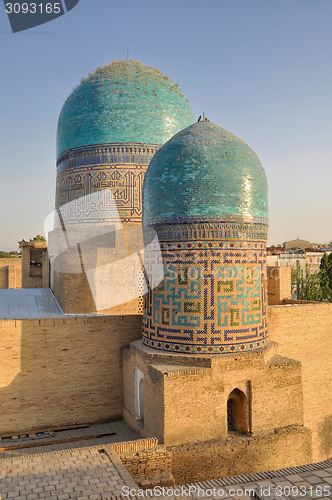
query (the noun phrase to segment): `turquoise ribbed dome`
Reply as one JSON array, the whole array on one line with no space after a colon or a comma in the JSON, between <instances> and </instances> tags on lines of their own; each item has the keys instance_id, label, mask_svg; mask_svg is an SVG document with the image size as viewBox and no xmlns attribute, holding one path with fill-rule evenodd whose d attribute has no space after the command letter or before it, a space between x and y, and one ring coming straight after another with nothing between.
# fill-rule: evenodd
<instances>
[{"instance_id":1,"label":"turquoise ribbed dome","mask_svg":"<svg viewBox=\"0 0 332 500\"><path fill-rule=\"evenodd\" d=\"M58 155L69 149L97 144L118 143L140 143L162 145L176 133L194 122L192 111L187 101L175 84L156 69L131 60L124 60L98 69L78 86L67 99L60 114L57 131L57 151Z\"/></svg>"},{"instance_id":2,"label":"turquoise ribbed dome","mask_svg":"<svg viewBox=\"0 0 332 500\"><path fill-rule=\"evenodd\" d=\"M215 217L239 216L239 220L268 219L267 182L265 172L255 152L237 137L228 131L210 122L197 122L178 133L159 149L150 162L145 178L143 189L143 224L182 220L205 220Z\"/></svg>"}]
</instances>

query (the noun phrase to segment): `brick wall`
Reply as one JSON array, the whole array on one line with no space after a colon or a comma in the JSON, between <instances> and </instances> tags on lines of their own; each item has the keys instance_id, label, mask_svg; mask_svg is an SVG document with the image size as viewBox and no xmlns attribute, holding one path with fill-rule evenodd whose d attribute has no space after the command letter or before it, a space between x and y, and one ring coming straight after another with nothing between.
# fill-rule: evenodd
<instances>
[{"instance_id":1,"label":"brick wall","mask_svg":"<svg viewBox=\"0 0 332 500\"><path fill-rule=\"evenodd\" d=\"M0 433L18 432L48 427L105 421L122 417L123 396L121 348L133 341L141 337L141 316L109 316L95 317L91 316L40 320L0 321L0 398L1 402L0 423Z\"/></svg>"},{"instance_id":2,"label":"brick wall","mask_svg":"<svg viewBox=\"0 0 332 500\"><path fill-rule=\"evenodd\" d=\"M297 304L269 307L269 325L270 339L279 342L279 353L301 361L302 367L304 425L312 429L313 441L313 461L320 461L332 457L332 393L331 389L332 379L332 303L313 303L311 304Z\"/></svg>"},{"instance_id":3,"label":"brick wall","mask_svg":"<svg viewBox=\"0 0 332 500\"><path fill-rule=\"evenodd\" d=\"M194 439L195 435L190 435L194 421L200 428L197 432L198 439L213 439L207 435L214 429L219 433L219 440L225 436L225 398L234 385L245 393L245 380L253 380L252 389L253 399L252 415L253 437L245 438L249 443L248 448L240 441L232 440L230 449L221 454L208 444L205 448L198 444L179 448L179 461L175 460L175 448L170 448L173 453L173 475L176 476L176 468L185 472L185 480L197 481L206 477L206 471L211 468L211 476L240 474L250 470L263 470L325 460L331 457L332 451L332 304L326 303L299 303L269 307L269 330L270 340L278 343L277 354L266 360L269 374L268 378L263 377L265 368L259 361L259 352L252 356L250 371L247 358L235 356L237 367L232 367L231 356L226 363L226 371L215 359L211 366L198 366L198 357L186 357L191 366L181 368L175 356L152 354L148 370L147 356L138 356L137 348L125 351L124 355L126 386L124 415L131 426L144 435L144 428L140 428L135 419L133 378L135 365L145 374L144 404L146 412L154 415L153 423L149 424L147 414L144 423L161 440L166 431L183 443ZM299 431L284 433L287 418L291 418L296 426L296 414L299 418L298 424L310 429L305 436ZM275 444L266 440L269 427L279 427ZM201 477L196 475L204 461L208 464ZM163 405L156 399L156 393L163 392ZM202 420L197 419L197 409L200 404ZM189 465L197 454L197 467ZM234 467L237 462L244 467L243 472ZM193 474L188 480L189 468L193 467ZM189 450L187 463L184 449ZM158 421L160 429L152 429ZM289 456L287 464L281 460ZM284 396L289 399L286 406ZM235 469L228 468L230 462ZM182 480L178 474L176 481ZM284 368L288 374L285 379ZM257 373L254 380L251 375ZM299 377L302 373L302 385Z\"/></svg>"},{"instance_id":4,"label":"brick wall","mask_svg":"<svg viewBox=\"0 0 332 500\"><path fill-rule=\"evenodd\" d=\"M107 248L98 247L98 237L84 241L86 235L84 229L81 235L83 241L78 245L74 245L69 249L61 252L54 260L52 264L53 268L52 272L54 277L52 288L54 294L63 311L72 314L87 314L96 313L110 315L130 315L139 313L137 297L142 294L137 280L133 277L138 276L142 261L134 253L144 247L136 248L142 234L140 225L134 225L135 232L129 231L131 239L137 237L135 241L126 242L125 235L128 233L121 230L108 234L116 239L116 246ZM64 245L62 231L56 230L50 233L50 247L55 246L61 249ZM77 234L78 241L80 241L79 234Z\"/></svg>"},{"instance_id":5,"label":"brick wall","mask_svg":"<svg viewBox=\"0 0 332 500\"><path fill-rule=\"evenodd\" d=\"M172 455L164 446L159 446L154 449L148 449L136 452L134 452L118 455L121 461L136 482L140 485L142 481L147 481L146 486L149 484L158 484L160 480L164 486L166 481L168 485L174 484L173 478L171 477L172 469Z\"/></svg>"},{"instance_id":6,"label":"brick wall","mask_svg":"<svg viewBox=\"0 0 332 500\"><path fill-rule=\"evenodd\" d=\"M21 282L22 284L21 275L21 269L22 263L21 258L2 258L0 261L0 289L15 288L21 288Z\"/></svg>"},{"instance_id":7,"label":"brick wall","mask_svg":"<svg viewBox=\"0 0 332 500\"><path fill-rule=\"evenodd\" d=\"M217 478L272 470L304 464L312 461L311 450L311 432L307 429L295 429L284 430L277 434L273 433L253 438L240 438L224 441L169 448L172 454L172 471L176 484L182 484L207 480Z\"/></svg>"},{"instance_id":8,"label":"brick wall","mask_svg":"<svg viewBox=\"0 0 332 500\"><path fill-rule=\"evenodd\" d=\"M47 250L47 242L21 242L22 256L22 288L49 288L49 262ZM31 264L31 260L35 262L35 264Z\"/></svg>"},{"instance_id":9,"label":"brick wall","mask_svg":"<svg viewBox=\"0 0 332 500\"><path fill-rule=\"evenodd\" d=\"M290 425L303 425L303 406L301 376L301 364L295 360L280 356L276 351L278 345L272 344L264 350L231 355L205 356L165 353L150 349L138 341L124 351L124 417L127 423L143 437L156 436L160 442L168 446L178 445L214 439L228 439L227 420L227 401L233 390L238 389L244 396L244 405L240 418L244 420L243 431L249 434L257 435ZM142 372L144 377L144 427L136 417L134 379L136 367ZM204 360L207 366L199 366L199 362Z\"/></svg>"},{"instance_id":10,"label":"brick wall","mask_svg":"<svg viewBox=\"0 0 332 500\"><path fill-rule=\"evenodd\" d=\"M286 266L282 267L267 266L267 287L268 305L277 305L281 304L284 299L291 299L291 267Z\"/></svg>"},{"instance_id":11,"label":"brick wall","mask_svg":"<svg viewBox=\"0 0 332 500\"><path fill-rule=\"evenodd\" d=\"M92 295L88 279L85 273L62 273L55 271L54 274L54 282L53 291L55 296L58 301L60 306L65 313L74 314L89 314L97 312L93 295ZM136 298L132 300L110 308L98 311L98 314L113 315L128 315L137 314L138 310L138 299Z\"/></svg>"},{"instance_id":12,"label":"brick wall","mask_svg":"<svg viewBox=\"0 0 332 500\"><path fill-rule=\"evenodd\" d=\"M121 348L141 338L141 316L90 316L47 320L0 321L0 396L1 400L0 433L27 431L36 428L66 425L82 422L89 423L122 417L122 373ZM324 460L332 456L332 334L332 304L326 303L269 306L269 322L270 340L278 342L278 354L301 361L303 399L303 424L312 430L313 461ZM163 411L167 410L168 416L165 422L169 429L182 433L181 429L170 413L174 404L171 391L176 380L181 404L187 397L189 403L196 400L213 404L218 417L221 409L215 403L218 396L224 411L227 394L234 388L231 381L234 371L226 359L224 374L217 362L211 368L201 361L202 357L195 359L195 367L202 375L191 373L186 381L181 374L168 376L163 373L170 370L167 361L169 355L164 355L150 371L151 386L158 383L162 389L166 380L167 395L165 408L161 407L160 419L163 425ZM282 388L282 381L279 376L288 360L279 360L276 369L271 366L263 368L258 353L252 358L257 376L267 369L271 374L269 379L278 391L282 389L289 399L298 394L298 368L288 369L289 377L287 387ZM280 420L282 416L277 395L265 389L262 381L263 401L255 419L258 423L260 411L264 421L264 397L267 401L274 397L273 407ZM133 401L133 371L124 371L125 387L128 400ZM246 361L238 371L239 377L237 384L244 392L246 382L250 377L246 370ZM155 398L145 404L145 412L154 413L157 406ZM145 371L144 364L142 360L132 364ZM190 405L188 404L184 414L190 422ZM135 416L134 408L129 405L124 410ZM220 383L211 387L212 374L216 381L220 376ZM212 414L201 423L207 427ZM223 423L220 427L221 434L226 431ZM295 398L298 406L301 399ZM183 366L185 372L191 368Z\"/></svg>"},{"instance_id":13,"label":"brick wall","mask_svg":"<svg viewBox=\"0 0 332 500\"><path fill-rule=\"evenodd\" d=\"M165 447L158 445L158 440L155 438L149 438L145 439L140 439L133 441L120 442L110 446L118 455L121 461L136 482L143 487L148 487L158 485L167 486L174 485L174 479L171 474L172 468L172 454Z\"/></svg>"}]
</instances>

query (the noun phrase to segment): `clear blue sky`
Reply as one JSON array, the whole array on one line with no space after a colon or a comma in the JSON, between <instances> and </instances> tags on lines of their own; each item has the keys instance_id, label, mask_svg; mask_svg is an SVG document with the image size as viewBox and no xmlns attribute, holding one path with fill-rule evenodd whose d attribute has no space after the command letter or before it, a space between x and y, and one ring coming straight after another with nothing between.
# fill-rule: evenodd
<instances>
[{"instance_id":1,"label":"clear blue sky","mask_svg":"<svg viewBox=\"0 0 332 500\"><path fill-rule=\"evenodd\" d=\"M269 210L270 214L269 245L298 237L315 242L332 241L331 193L332 188L332 0L200 0L80 0L79 4L67 14L49 23L25 32L12 34L3 3L0 3L1 76L0 81L0 158L1 178L0 217L0 250L15 250L17 240L43 233L43 220L54 209L55 177L55 136L57 121L63 102L80 80L98 66L109 63L115 59L124 59L129 47L129 57L155 67L177 82L191 104L195 117L204 112L211 121L231 131L252 147L258 155L266 171L269 185Z\"/></svg>"}]
</instances>

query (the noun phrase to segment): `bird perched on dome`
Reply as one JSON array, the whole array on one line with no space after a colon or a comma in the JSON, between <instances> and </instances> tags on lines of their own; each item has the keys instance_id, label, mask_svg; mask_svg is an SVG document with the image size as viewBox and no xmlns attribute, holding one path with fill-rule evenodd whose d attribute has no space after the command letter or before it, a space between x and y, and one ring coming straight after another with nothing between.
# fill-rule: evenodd
<instances>
[{"instance_id":1,"label":"bird perched on dome","mask_svg":"<svg viewBox=\"0 0 332 500\"><path fill-rule=\"evenodd\" d=\"M200 122L202 117L201 115L200 115L197 121L198 122Z\"/></svg>"}]
</instances>

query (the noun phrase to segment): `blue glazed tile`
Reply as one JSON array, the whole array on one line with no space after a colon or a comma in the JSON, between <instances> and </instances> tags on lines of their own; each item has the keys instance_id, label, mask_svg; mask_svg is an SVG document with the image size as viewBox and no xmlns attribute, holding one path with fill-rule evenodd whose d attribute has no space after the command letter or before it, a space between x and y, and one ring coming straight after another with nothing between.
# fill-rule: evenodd
<instances>
[{"instance_id":1,"label":"blue glazed tile","mask_svg":"<svg viewBox=\"0 0 332 500\"><path fill-rule=\"evenodd\" d=\"M221 216L238 216L238 222L267 222L268 215L267 196L267 182L265 172L255 152L246 144L230 132L209 122L197 122L178 133L159 149L152 159L146 174L143 189L143 224L152 224L168 222L173 223L181 218L183 222L207 222Z\"/></svg>"},{"instance_id":2,"label":"blue glazed tile","mask_svg":"<svg viewBox=\"0 0 332 500\"><path fill-rule=\"evenodd\" d=\"M141 143L157 145L162 145L176 133L194 122L192 111L187 101L175 84L156 69L131 60L124 60L98 69L91 75L80 83L68 97L63 107L59 118L57 132L57 151L58 155L69 149L98 144L119 143Z\"/></svg>"}]
</instances>

